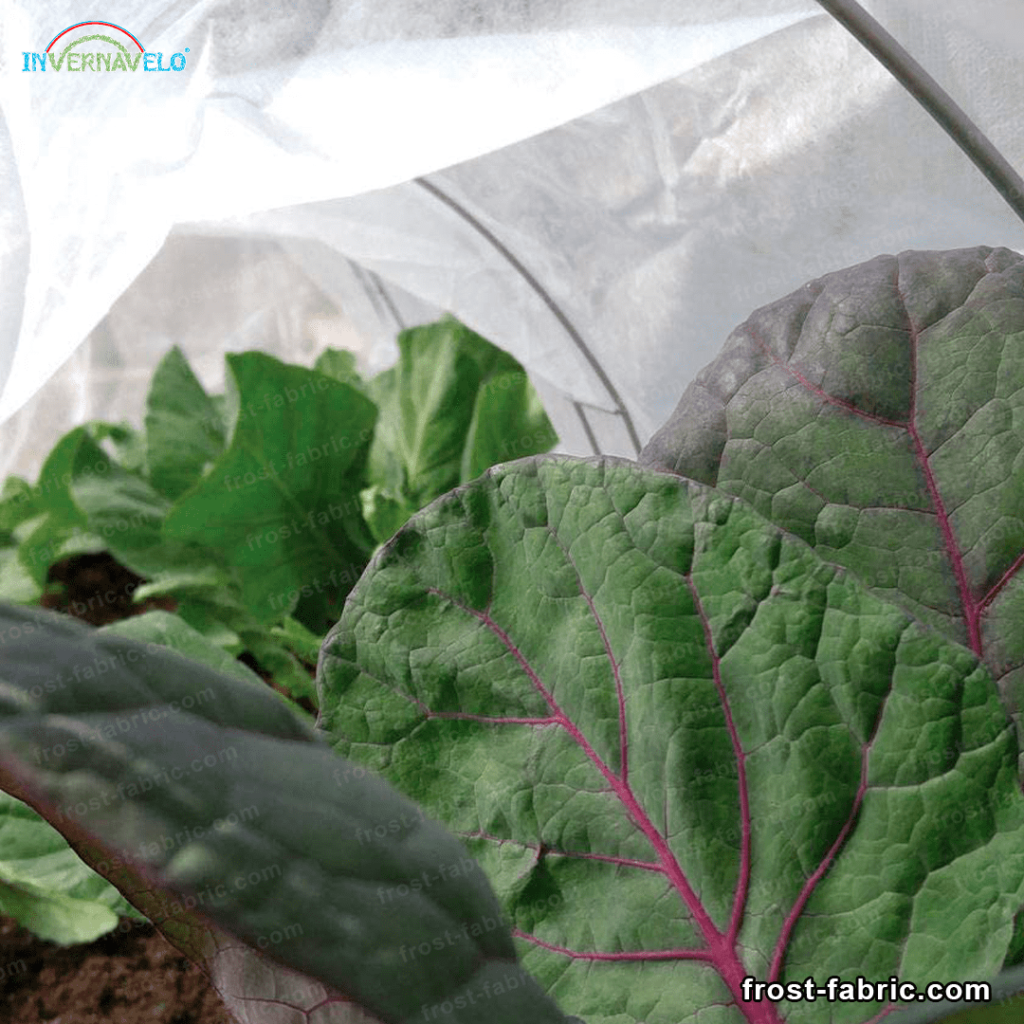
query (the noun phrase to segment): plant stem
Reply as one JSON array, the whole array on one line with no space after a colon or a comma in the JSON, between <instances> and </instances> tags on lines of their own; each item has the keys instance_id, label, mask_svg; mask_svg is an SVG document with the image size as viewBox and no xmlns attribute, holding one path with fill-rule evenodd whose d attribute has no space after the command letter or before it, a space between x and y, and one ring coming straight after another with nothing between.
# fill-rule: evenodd
<instances>
[{"instance_id":1,"label":"plant stem","mask_svg":"<svg viewBox=\"0 0 1024 1024\"><path fill-rule=\"evenodd\" d=\"M868 49L912 95L957 144L1000 194L1020 219L1024 222L1024 181L967 114L881 24L868 13L854 0L818 0L819 4Z\"/></svg>"}]
</instances>

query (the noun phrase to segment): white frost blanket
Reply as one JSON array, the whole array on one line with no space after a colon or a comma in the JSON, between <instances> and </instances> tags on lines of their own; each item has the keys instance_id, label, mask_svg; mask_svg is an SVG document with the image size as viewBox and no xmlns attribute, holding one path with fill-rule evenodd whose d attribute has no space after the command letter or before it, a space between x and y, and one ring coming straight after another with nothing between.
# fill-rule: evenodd
<instances>
[{"instance_id":1,"label":"white frost blanket","mask_svg":"<svg viewBox=\"0 0 1024 1024\"><path fill-rule=\"evenodd\" d=\"M586 0L513 4L500 0L309 0L272 4L246 0L136 0L109 6L107 35L142 44L149 65L184 69L119 71L37 69L52 40L54 54L85 31L79 3L0 0L0 472L34 476L56 438L85 419L126 417L141 424L147 379L164 351L178 343L210 390L223 388L223 353L256 347L307 366L325 344L355 347L367 373L390 364L396 331L448 311L517 357L531 373L568 452L633 455L672 410L686 384L750 311L815 277L883 252L989 244L1024 249L1024 226L948 138L874 59L811 0ZM1018 0L875 0L865 5L953 95L1016 167L1024 167L1019 83L1024 77L1024 9Z\"/></svg>"}]
</instances>

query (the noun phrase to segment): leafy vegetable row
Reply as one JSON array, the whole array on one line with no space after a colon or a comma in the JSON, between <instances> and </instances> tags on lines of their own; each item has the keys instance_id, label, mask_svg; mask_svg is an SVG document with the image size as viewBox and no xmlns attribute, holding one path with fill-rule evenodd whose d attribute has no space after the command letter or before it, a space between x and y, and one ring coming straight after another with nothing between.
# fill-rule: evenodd
<instances>
[{"instance_id":1,"label":"leafy vegetable row","mask_svg":"<svg viewBox=\"0 0 1024 1024\"><path fill-rule=\"evenodd\" d=\"M267 692L150 643L161 612L139 617L135 641L29 610L0 606L0 787L35 808L187 954L205 964L240 1019L276 1021L283 1003L317 1024L586 1020L587 1024L876 1024L898 1007L891 992L831 1002L826 986L897 980L918 987L1010 979L1024 959L1024 816L1012 657L1022 629L1020 499L1024 259L1008 251L984 248L880 258L828 276L751 315L638 462L539 455L494 466L417 511L373 555L319 649L316 729ZM913 1021L938 1019L949 1008L912 1000ZM394 467L384 486L423 496ZM81 668L102 662L112 671L82 686ZM262 580L240 583L247 595L267 598ZM293 457L307 438L289 437Z\"/></svg>"},{"instance_id":2,"label":"leafy vegetable row","mask_svg":"<svg viewBox=\"0 0 1024 1024\"><path fill-rule=\"evenodd\" d=\"M317 699L307 665L315 665L321 641L377 543L387 539L415 510L501 459L548 450L558 440L526 375L517 361L451 318L400 334L398 364L368 381L360 379L350 352L326 350L310 370L255 352L227 355L229 395L207 395L178 349L172 347L156 369L147 395L145 429L92 421L59 439L34 484L10 476L0 498L0 599L33 605L47 589L50 565L71 555L106 551L147 581L133 592L136 604L157 597L175 599L176 616L151 612L144 622L117 622L109 631L164 643L246 681L260 682L236 657L245 650L296 698ZM89 941L117 926L117 914L138 915L110 886L81 864L58 834L28 809L0 793L0 909L43 938L63 943ZM97 676L88 667L79 672L83 685Z\"/></svg>"}]
</instances>

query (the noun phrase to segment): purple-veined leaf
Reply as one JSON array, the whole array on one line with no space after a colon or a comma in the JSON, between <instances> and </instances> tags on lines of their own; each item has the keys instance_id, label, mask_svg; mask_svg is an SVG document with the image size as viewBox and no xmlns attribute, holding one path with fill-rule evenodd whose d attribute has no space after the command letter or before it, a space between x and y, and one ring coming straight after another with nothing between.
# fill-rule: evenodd
<instances>
[{"instance_id":1,"label":"purple-veined leaf","mask_svg":"<svg viewBox=\"0 0 1024 1024\"><path fill-rule=\"evenodd\" d=\"M1017 722L1024 702L1024 392L1024 258L1008 249L978 248L882 256L814 280L792 294L758 310L730 335L720 355L686 389L674 413L643 450L641 463L709 483L752 504L764 516L813 545L826 560L850 568L875 592L982 656Z\"/></svg>"},{"instance_id":2,"label":"purple-veined leaf","mask_svg":"<svg viewBox=\"0 0 1024 1024\"><path fill-rule=\"evenodd\" d=\"M594 1024L779 1024L859 1024L880 1019L892 1004L745 1000L743 980L827 983L828 977L916 983L991 978L1003 964L1024 879L1024 800L1017 785L1015 736L990 676L970 651L943 638L739 502L703 485L617 459L530 458L495 468L421 511L375 556L322 648L318 674L321 721L336 750L375 770L461 836L488 873L514 929L524 965L565 1011Z\"/></svg>"}]
</instances>

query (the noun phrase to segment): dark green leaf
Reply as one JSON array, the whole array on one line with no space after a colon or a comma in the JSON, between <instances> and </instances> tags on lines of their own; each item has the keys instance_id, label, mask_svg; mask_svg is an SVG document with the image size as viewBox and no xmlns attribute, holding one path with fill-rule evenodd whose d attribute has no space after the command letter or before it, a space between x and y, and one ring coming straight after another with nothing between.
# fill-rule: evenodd
<instances>
[{"instance_id":1,"label":"dark green leaf","mask_svg":"<svg viewBox=\"0 0 1024 1024\"><path fill-rule=\"evenodd\" d=\"M884 256L828 275L757 311L729 337L721 354L689 385L671 418L644 449L640 462L709 483L752 504L763 515L812 544L825 559L852 569L871 589L983 657L1015 718L1024 706L1024 410L1024 258L1008 249L978 248Z\"/></svg>"},{"instance_id":2,"label":"dark green leaf","mask_svg":"<svg viewBox=\"0 0 1024 1024\"><path fill-rule=\"evenodd\" d=\"M210 966L234 1006L251 1014L261 997L306 1008L340 994L386 1024L410 1024L433 1005L448 1024L563 1024L563 1016L518 965L510 934L486 878L460 843L384 782L343 760L270 693L158 647L99 633L54 614L0 606L0 784L35 808L66 836L83 859L111 880L183 951ZM340 1001L323 1019L331 1024L368 1019ZM309 977L279 971L266 956Z\"/></svg>"}]
</instances>

